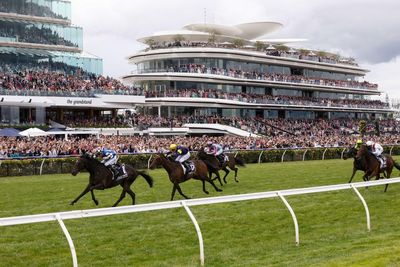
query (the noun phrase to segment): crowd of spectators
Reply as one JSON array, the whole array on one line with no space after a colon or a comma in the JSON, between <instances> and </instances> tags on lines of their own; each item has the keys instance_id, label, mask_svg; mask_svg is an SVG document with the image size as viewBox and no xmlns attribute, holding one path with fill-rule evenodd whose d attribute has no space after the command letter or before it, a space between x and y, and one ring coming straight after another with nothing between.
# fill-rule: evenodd
<instances>
[{"instance_id":1,"label":"crowd of spectators","mask_svg":"<svg viewBox=\"0 0 400 267\"><path fill-rule=\"evenodd\" d=\"M7 38L11 38L17 42L30 43L52 45L59 45L73 47L78 47L78 44L66 39L61 36L55 31L45 26L38 26L34 24L30 23L21 23L4 21L0 21L0 37Z\"/></svg>"},{"instance_id":2,"label":"crowd of spectators","mask_svg":"<svg viewBox=\"0 0 400 267\"><path fill-rule=\"evenodd\" d=\"M210 140L222 144L226 150L245 149L263 149L286 148L315 147L346 147L354 144L359 137L359 120L327 120L323 119L307 120L269 119L245 119L237 117L199 116L177 117L172 119L149 116L139 116L135 123L155 127L178 127L185 123L220 123L250 131L260 137L221 136L213 137L208 136L194 137L183 136L157 137L149 135L137 136L121 136L117 135L94 137L72 137L67 140L53 137L22 138L0 137L0 157L35 156L47 156L76 155L84 151L92 151L100 147L108 147L116 150L120 153L134 153L165 152L171 143L178 143L189 147L193 150L197 150L203 146ZM400 144L400 123L395 120L379 120L379 136L376 136L376 124L368 124L366 130L366 139L372 139L383 144Z\"/></svg>"},{"instance_id":3,"label":"crowd of spectators","mask_svg":"<svg viewBox=\"0 0 400 267\"><path fill-rule=\"evenodd\" d=\"M373 84L366 81L361 82L355 81L327 79L316 77L310 77L299 75L293 75L278 73L272 73L252 71L245 71L237 69L226 69L213 67L209 67L199 64L184 64L186 65L174 66L170 66L165 69L149 70L142 70L139 72L149 72L158 71L188 73L196 73L218 75L226 76L235 78L270 81L276 82L295 83L326 86L337 87L351 88L375 90L378 88L378 84Z\"/></svg>"},{"instance_id":4,"label":"crowd of spectators","mask_svg":"<svg viewBox=\"0 0 400 267\"><path fill-rule=\"evenodd\" d=\"M0 89L2 94L35 95L62 96L92 96L97 93L108 94L143 95L142 89L125 85L120 81L111 77L99 76L93 74L89 74L82 71L77 71L73 74L68 74L63 72L40 70L29 70L28 69L14 72L0 71Z\"/></svg>"},{"instance_id":5,"label":"crowd of spectators","mask_svg":"<svg viewBox=\"0 0 400 267\"><path fill-rule=\"evenodd\" d=\"M311 51L303 50L305 51L296 50L292 48L285 47L280 50L279 47L270 46L257 48L257 46L247 46L237 45L233 43L226 42L222 43L217 43L194 41L178 41L174 42L164 42L151 44L148 49L158 49L180 47L205 47L216 48L214 47L229 49L238 49L250 51L260 51L264 52L268 55L272 56L290 58L324 63L337 64L343 64L347 65L358 66L358 64L351 58L342 58L337 56L329 55L328 53L320 52L317 54Z\"/></svg>"},{"instance_id":6,"label":"crowd of spectators","mask_svg":"<svg viewBox=\"0 0 400 267\"><path fill-rule=\"evenodd\" d=\"M336 107L351 108L373 108L384 109L389 108L389 104L378 100L368 100L346 99L321 98L311 97L290 96L280 95L253 94L249 93L230 93L215 89L180 89L178 90L165 90L161 91L149 90L145 92L146 98L169 97L203 98L221 99L244 102L248 103L267 104L292 105L311 106Z\"/></svg>"},{"instance_id":7,"label":"crowd of spectators","mask_svg":"<svg viewBox=\"0 0 400 267\"><path fill-rule=\"evenodd\" d=\"M51 8L42 4L41 5L31 0L2 0L0 3L0 12L13 13L35 16L41 16L59 19L68 19L67 17L60 14L55 13Z\"/></svg>"}]
</instances>

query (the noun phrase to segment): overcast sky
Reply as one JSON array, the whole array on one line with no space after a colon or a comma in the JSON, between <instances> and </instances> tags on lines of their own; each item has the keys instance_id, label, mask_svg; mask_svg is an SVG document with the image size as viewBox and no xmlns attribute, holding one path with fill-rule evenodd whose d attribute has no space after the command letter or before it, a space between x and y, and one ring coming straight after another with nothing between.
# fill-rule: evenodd
<instances>
[{"instance_id":1,"label":"overcast sky","mask_svg":"<svg viewBox=\"0 0 400 267\"><path fill-rule=\"evenodd\" d=\"M127 63L126 57L145 47L136 41L140 37L147 36L158 31L179 29L188 24L206 21L212 23L231 25L249 22L264 21L276 21L285 24L283 29L264 38L307 38L307 42L295 45L299 47L318 49L334 52L338 52L343 55L355 57L361 66L372 70L366 77L367 81L379 84L381 90L392 98L400 98L400 1L394 0L337 0L333 1L319 0L283 0L277 1L259 0L234 1L230 0L118 0L72 0L72 23L84 27L84 49L104 59L104 74L118 78L129 73L134 68Z\"/></svg>"}]
</instances>

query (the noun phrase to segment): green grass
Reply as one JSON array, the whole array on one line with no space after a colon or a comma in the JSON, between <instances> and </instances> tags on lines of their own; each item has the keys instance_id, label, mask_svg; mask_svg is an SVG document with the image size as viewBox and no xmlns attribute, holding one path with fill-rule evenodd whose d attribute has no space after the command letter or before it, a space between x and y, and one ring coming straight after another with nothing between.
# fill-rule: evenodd
<instances>
[{"instance_id":1,"label":"green grass","mask_svg":"<svg viewBox=\"0 0 400 267\"><path fill-rule=\"evenodd\" d=\"M294 246L294 228L290 214L279 198L192 207L192 211L198 220L202 231L205 245L205 266L400 266L400 198L400 185L390 185L387 193L383 193L383 186L360 189L370 208L372 231L367 233L364 208L351 190L287 197L298 217L300 232L300 246ZM186 212L182 209L166 210L65 221L75 244L80 266L199 266L199 248L195 230ZM67 205L83 190L87 182L87 173L76 176L62 175L0 178L0 217L25 215L61 211L96 208L88 194L74 206ZM239 170L240 183L236 184L230 174L221 194L207 185L211 197L216 196L345 183L351 174L352 161L329 160L318 161L262 164L249 165ZM72 262L67 242L60 228L56 222L0 227L0 266L71 266ZM150 189L144 179L138 178L133 187L136 194L137 204L169 200L172 187L163 169L150 172L156 182L154 188ZM120 188L95 192L101 207L110 207L120 195ZM183 191L192 198L208 197L201 191L201 182L192 180L182 184ZM120 205L129 205L131 201L128 195ZM361 181L360 172L354 180ZM177 194L174 199L183 199ZM394 176L400 175L396 169Z\"/></svg>"}]
</instances>

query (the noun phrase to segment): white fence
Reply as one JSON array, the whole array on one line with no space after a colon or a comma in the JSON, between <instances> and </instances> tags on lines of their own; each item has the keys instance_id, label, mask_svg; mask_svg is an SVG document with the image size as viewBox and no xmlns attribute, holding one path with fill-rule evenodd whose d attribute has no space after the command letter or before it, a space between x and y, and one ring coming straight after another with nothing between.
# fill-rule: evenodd
<instances>
[{"instance_id":1,"label":"white fence","mask_svg":"<svg viewBox=\"0 0 400 267\"><path fill-rule=\"evenodd\" d=\"M111 215L131 213L167 209L184 207L195 227L199 241L200 253L200 260L202 267L204 264L204 247L202 235L200 228L195 217L192 213L189 207L193 206L251 200L271 198L279 197L288 209L293 219L295 231L295 242L297 246L300 242L299 237L299 229L296 215L285 197L312 193L317 193L350 189L354 191L359 198L365 208L367 227L368 231L371 231L369 210L367 204L357 188L369 186L374 186L397 183L400 183L400 177L382 180L347 184L343 184L315 187L256 193L196 199L145 204L141 205L117 207L118 208L109 208L52 213L4 218L0 218L0 226L6 226L35 223L53 221L58 221L67 239L71 252L74 267L78 266L78 261L73 241L63 221L63 220L85 218Z\"/></svg>"}]
</instances>

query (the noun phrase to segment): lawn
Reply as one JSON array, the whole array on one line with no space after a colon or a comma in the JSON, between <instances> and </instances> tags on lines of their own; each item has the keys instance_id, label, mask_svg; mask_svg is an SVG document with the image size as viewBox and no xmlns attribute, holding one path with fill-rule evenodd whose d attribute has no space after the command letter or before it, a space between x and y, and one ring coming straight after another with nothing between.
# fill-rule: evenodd
<instances>
[{"instance_id":1,"label":"lawn","mask_svg":"<svg viewBox=\"0 0 400 267\"><path fill-rule=\"evenodd\" d=\"M371 214L372 231L367 233L364 208L353 191L351 190L287 197L298 217L300 232L300 246L294 246L294 227L289 212L279 199L270 199L191 207L199 223L204 237L206 266L400 266L400 227L399 223L400 207L400 185L390 185L387 193L383 193L383 186L360 189L369 206ZM166 210L65 221L75 244L80 266L199 266L198 240L192 223L183 209ZM182 190L192 198L208 197L343 183L347 182L351 173L352 161L329 160L300 162L253 164L239 170L239 183L234 183L232 173L220 194L208 185L209 195L205 195L201 189L201 182L190 180L182 185ZM87 174L83 173L77 176L63 175L0 178L0 217L24 215L71 210L96 208L89 194L74 206L68 205L83 189L87 182ZM71 266L72 262L67 242L60 228L56 222L0 227L0 266ZM169 201L172 186L163 170L150 171L155 181L154 188L149 188L144 179L138 178L133 187L138 204ZM95 192L101 207L110 207L120 195L120 188ZM131 200L128 195L121 205L129 205ZM360 172L353 181L361 181ZM177 193L174 199L182 199ZM394 176L400 175L396 169Z\"/></svg>"}]
</instances>

